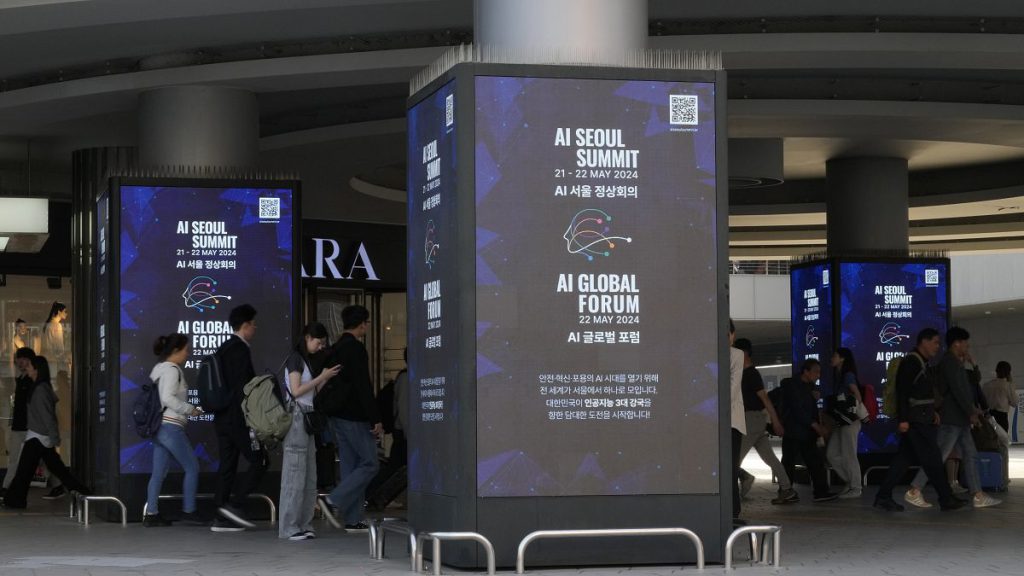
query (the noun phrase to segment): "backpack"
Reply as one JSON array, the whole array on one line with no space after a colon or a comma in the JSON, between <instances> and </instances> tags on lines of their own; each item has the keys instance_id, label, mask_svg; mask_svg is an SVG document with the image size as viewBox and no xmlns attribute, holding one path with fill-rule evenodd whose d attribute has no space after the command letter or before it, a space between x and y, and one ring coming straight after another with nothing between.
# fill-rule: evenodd
<instances>
[{"instance_id":1,"label":"backpack","mask_svg":"<svg viewBox=\"0 0 1024 576\"><path fill-rule=\"evenodd\" d=\"M162 422L164 409L161 403L158 384L152 381L143 385L140 392L133 401L132 412L132 420L136 433L142 438L151 438L155 436Z\"/></svg>"},{"instance_id":2,"label":"backpack","mask_svg":"<svg viewBox=\"0 0 1024 576\"><path fill-rule=\"evenodd\" d=\"M273 449L281 443L289 431L292 421L292 415L280 398L280 386L275 376L270 373L257 376L246 383L243 389L242 411L247 425L254 433L258 441L267 449Z\"/></svg>"},{"instance_id":3,"label":"backpack","mask_svg":"<svg viewBox=\"0 0 1024 576\"><path fill-rule=\"evenodd\" d=\"M388 433L393 432L395 421L394 399L395 391L395 380L390 380L378 393L376 400L381 419L383 430Z\"/></svg>"},{"instance_id":4,"label":"backpack","mask_svg":"<svg viewBox=\"0 0 1024 576\"><path fill-rule=\"evenodd\" d=\"M914 355L921 362L922 366L921 372L915 377L915 381L927 372L927 363L918 355L914 351L906 356L897 357L890 360L886 370L886 382L883 391L883 399L882 412L889 418L896 418L898 415L898 397L896 391L896 384L897 376L902 360L910 355Z\"/></svg>"},{"instance_id":5,"label":"backpack","mask_svg":"<svg viewBox=\"0 0 1024 576\"><path fill-rule=\"evenodd\" d=\"M230 407L232 402L232 395L231 390L223 376L219 356L215 353L204 357L200 363L196 384L201 406L205 412L220 412Z\"/></svg>"},{"instance_id":6,"label":"backpack","mask_svg":"<svg viewBox=\"0 0 1024 576\"><path fill-rule=\"evenodd\" d=\"M767 393L767 397L771 402L780 421L780 423L784 425L786 417L786 407L783 398L783 385L790 381L790 378L786 378L776 387ZM774 431L770 422L766 427L766 429L769 435L774 435Z\"/></svg>"}]
</instances>

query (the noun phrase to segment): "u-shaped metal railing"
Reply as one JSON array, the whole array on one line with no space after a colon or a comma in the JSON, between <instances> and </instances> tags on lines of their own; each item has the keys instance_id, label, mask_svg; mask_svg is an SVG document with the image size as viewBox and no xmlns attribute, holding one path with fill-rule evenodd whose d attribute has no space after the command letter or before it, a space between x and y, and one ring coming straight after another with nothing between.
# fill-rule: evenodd
<instances>
[{"instance_id":1,"label":"u-shaped metal railing","mask_svg":"<svg viewBox=\"0 0 1024 576\"><path fill-rule=\"evenodd\" d=\"M781 555L781 526L748 526L740 527L733 531L727 540L725 551L725 570L732 569L732 551L737 540L748 535L752 538L751 545L751 563L767 563L769 543L767 536L771 535L771 554L772 562L775 568L780 567Z\"/></svg>"},{"instance_id":2,"label":"u-shaped metal railing","mask_svg":"<svg viewBox=\"0 0 1024 576\"><path fill-rule=\"evenodd\" d=\"M410 571L416 571L416 553L418 549L418 544L415 532L407 522L398 518L383 518L372 521L370 525L370 531L371 545L373 549L371 557L379 560L384 558L386 539L385 534L388 532L398 533L407 536L410 553Z\"/></svg>"},{"instance_id":3,"label":"u-shaped metal railing","mask_svg":"<svg viewBox=\"0 0 1024 576\"><path fill-rule=\"evenodd\" d=\"M250 493L247 498L264 501L268 506L269 516L269 521L271 525L275 525L277 521L277 507L271 498L265 494L255 493ZM160 494L158 500L179 500L184 498L182 494ZM211 499L215 498L215 494L206 493L196 494L196 499ZM143 504L143 508L142 512L144 517L148 510L148 502Z\"/></svg>"},{"instance_id":4,"label":"u-shaped metal railing","mask_svg":"<svg viewBox=\"0 0 1024 576\"><path fill-rule=\"evenodd\" d=\"M545 530L532 532L522 539L518 547L516 563L516 574L523 574L525 570L525 554L528 547L532 542L543 539L586 538L626 536L661 536L680 535L689 539L693 544L697 553L697 570L704 570L704 549L702 541L699 536L691 530L683 528L630 528L628 529L602 529L580 530Z\"/></svg>"},{"instance_id":5,"label":"u-shaped metal railing","mask_svg":"<svg viewBox=\"0 0 1024 576\"><path fill-rule=\"evenodd\" d=\"M127 527L127 509L124 503L119 499L113 496L97 495L83 495L73 491L70 495L70 518L76 518L79 523L89 526L90 522L90 502L112 502L118 505L121 515L121 523L122 527Z\"/></svg>"},{"instance_id":6,"label":"u-shaped metal railing","mask_svg":"<svg viewBox=\"0 0 1024 576\"><path fill-rule=\"evenodd\" d=\"M415 551L415 564L414 571L420 574L423 570L423 541L428 539L432 540L432 564L434 576L441 576L441 541L476 541L484 548L487 558L487 573L492 576L495 574L495 555L493 546L487 538L476 532L425 532L417 535L417 545Z\"/></svg>"}]
</instances>

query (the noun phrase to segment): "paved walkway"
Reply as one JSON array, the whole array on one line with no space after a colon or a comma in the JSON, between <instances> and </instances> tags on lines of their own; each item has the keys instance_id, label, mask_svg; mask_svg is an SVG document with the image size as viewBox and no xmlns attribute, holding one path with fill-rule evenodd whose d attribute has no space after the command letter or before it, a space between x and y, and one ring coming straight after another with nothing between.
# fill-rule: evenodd
<instances>
[{"instance_id":1,"label":"paved walkway","mask_svg":"<svg viewBox=\"0 0 1024 576\"><path fill-rule=\"evenodd\" d=\"M737 574L933 576L938 575L1018 575L1024 572L1024 550L1021 534L1024 529L1024 448L1015 448L1011 457L1011 475L1016 478L1001 507L943 513L936 510L912 510L899 514L886 514L870 508L874 487L867 489L862 500L812 504L807 486L798 487L805 502L790 506L772 506L768 502L774 490L767 471L753 455L744 466L759 477L746 503L745 517L751 521L783 525L783 567L778 571L766 566L752 567L739 560ZM270 526L240 534L215 534L204 528L176 527L144 530L137 522L127 528L97 520L87 529L66 518L66 502L47 503L38 498L43 492L35 489L27 513L0 510L0 576L199 575L243 576L289 574L403 576L408 574L408 557L397 554L402 549L400 537L388 538L395 557L382 561L369 560L366 534L345 535L323 523L317 526L321 537L315 541L292 542L278 540ZM653 576L695 573L692 567L613 568L528 571L545 576ZM707 567L707 574L726 574L720 565ZM446 566L445 574L460 573Z\"/></svg>"}]
</instances>

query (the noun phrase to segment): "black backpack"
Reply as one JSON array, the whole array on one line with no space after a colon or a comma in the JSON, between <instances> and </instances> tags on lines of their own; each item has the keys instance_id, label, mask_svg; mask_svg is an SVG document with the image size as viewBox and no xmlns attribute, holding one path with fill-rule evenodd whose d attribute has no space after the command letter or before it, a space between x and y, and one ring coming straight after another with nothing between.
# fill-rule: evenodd
<instances>
[{"instance_id":1,"label":"black backpack","mask_svg":"<svg viewBox=\"0 0 1024 576\"><path fill-rule=\"evenodd\" d=\"M215 353L203 358L200 363L196 385L202 409L207 412L217 412L222 411L230 407L232 400L232 392L223 376L219 356Z\"/></svg>"},{"instance_id":2,"label":"black backpack","mask_svg":"<svg viewBox=\"0 0 1024 576\"><path fill-rule=\"evenodd\" d=\"M792 378L786 378L776 387L767 393L768 398L771 402L780 421L784 426L786 417L786 409L783 392L783 386L792 384ZM774 431L770 422L766 426L767 433L774 436Z\"/></svg>"},{"instance_id":3,"label":"black backpack","mask_svg":"<svg viewBox=\"0 0 1024 576\"><path fill-rule=\"evenodd\" d=\"M133 401L132 417L135 430L141 438L151 438L155 436L162 422L164 408L161 403L158 385L155 381L143 385L140 392Z\"/></svg>"}]
</instances>

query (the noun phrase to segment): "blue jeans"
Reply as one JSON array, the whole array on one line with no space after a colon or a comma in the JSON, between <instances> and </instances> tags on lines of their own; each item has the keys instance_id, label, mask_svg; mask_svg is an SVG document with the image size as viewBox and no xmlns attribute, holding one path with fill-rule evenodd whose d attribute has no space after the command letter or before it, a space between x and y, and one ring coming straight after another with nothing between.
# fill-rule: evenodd
<instances>
[{"instance_id":1,"label":"blue jeans","mask_svg":"<svg viewBox=\"0 0 1024 576\"><path fill-rule=\"evenodd\" d=\"M156 435L153 439L153 470L148 484L147 499L147 514L154 514L158 512L158 499L163 480L169 469L171 455L184 468L183 493L183 511L188 513L197 510L195 504L198 480L199 466L192 446L183 427L165 422L161 424Z\"/></svg>"},{"instance_id":2,"label":"blue jeans","mask_svg":"<svg viewBox=\"0 0 1024 576\"><path fill-rule=\"evenodd\" d=\"M362 521L366 489L378 471L379 467L375 440L368 422L351 421L339 418L330 418L330 425L338 448L340 464L340 482L330 494L331 503L338 508L346 524L354 524Z\"/></svg>"},{"instance_id":3,"label":"blue jeans","mask_svg":"<svg viewBox=\"0 0 1024 576\"><path fill-rule=\"evenodd\" d=\"M943 463L948 458L955 446L959 446L961 459L961 468L964 472L968 490L973 494L981 492L981 485L978 464L977 451L971 433L970 426L958 426L941 424L938 428L937 437L937 442ZM920 470L912 482L912 486L919 489L923 488L928 480L924 470Z\"/></svg>"}]
</instances>

